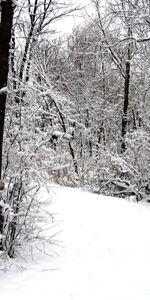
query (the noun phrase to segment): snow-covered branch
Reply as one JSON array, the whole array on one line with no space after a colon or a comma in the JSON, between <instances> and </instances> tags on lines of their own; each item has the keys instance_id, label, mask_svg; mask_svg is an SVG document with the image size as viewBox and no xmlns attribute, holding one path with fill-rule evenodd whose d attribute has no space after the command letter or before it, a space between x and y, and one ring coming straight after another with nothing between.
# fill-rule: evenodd
<instances>
[{"instance_id":1,"label":"snow-covered branch","mask_svg":"<svg viewBox=\"0 0 150 300\"><path fill-rule=\"evenodd\" d=\"M8 91L7 85L6 87L2 87L0 90L0 94L6 94Z\"/></svg>"}]
</instances>

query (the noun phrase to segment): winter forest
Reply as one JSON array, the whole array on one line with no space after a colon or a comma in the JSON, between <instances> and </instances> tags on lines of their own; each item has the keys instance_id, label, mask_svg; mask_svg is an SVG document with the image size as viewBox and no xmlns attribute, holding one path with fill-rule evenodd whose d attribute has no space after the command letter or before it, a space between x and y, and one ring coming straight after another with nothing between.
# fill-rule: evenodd
<instances>
[{"instance_id":1,"label":"winter forest","mask_svg":"<svg viewBox=\"0 0 150 300\"><path fill-rule=\"evenodd\" d=\"M40 188L48 182L70 187L84 187L88 191L109 196L115 196L123 198L131 198L137 202L150 200L150 53L150 0L92 0L93 14L88 13L83 23L73 29L71 34L63 36L54 35L53 24L66 18L74 12L77 14L82 9L78 6L51 0L0 0L0 7L0 123L0 198L0 250L6 251L9 256L13 258L16 244L26 237L31 238L36 235L37 229L35 224L40 215L41 204L35 199Z\"/></svg>"}]
</instances>

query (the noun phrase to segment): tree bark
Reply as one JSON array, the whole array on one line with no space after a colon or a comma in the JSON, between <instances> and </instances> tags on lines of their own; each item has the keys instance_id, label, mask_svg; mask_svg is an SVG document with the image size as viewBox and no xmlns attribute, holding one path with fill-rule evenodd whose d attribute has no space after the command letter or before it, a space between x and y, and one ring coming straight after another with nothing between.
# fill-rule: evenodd
<instances>
[{"instance_id":1,"label":"tree bark","mask_svg":"<svg viewBox=\"0 0 150 300\"><path fill-rule=\"evenodd\" d=\"M0 34L0 89L7 87L7 82L9 67L9 50L10 46L11 32L13 20L13 9L12 0L8 0L6 1L2 1L1 4L1 13ZM2 154L3 140L4 124L5 115L6 97L7 95L6 91L5 93L1 91L0 94L0 181L2 177Z\"/></svg>"},{"instance_id":2,"label":"tree bark","mask_svg":"<svg viewBox=\"0 0 150 300\"><path fill-rule=\"evenodd\" d=\"M126 63L126 73L124 89L124 104L123 109L122 126L122 140L121 151L122 153L125 152L126 149L125 136L127 132L128 118L127 114L128 114L129 97L129 93L130 77L130 63L128 60Z\"/></svg>"}]
</instances>

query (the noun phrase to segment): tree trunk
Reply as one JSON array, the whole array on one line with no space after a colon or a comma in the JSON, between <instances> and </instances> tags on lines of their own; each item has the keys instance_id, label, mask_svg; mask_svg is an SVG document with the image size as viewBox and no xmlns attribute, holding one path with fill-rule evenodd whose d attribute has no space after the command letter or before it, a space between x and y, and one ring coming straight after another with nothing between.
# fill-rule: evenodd
<instances>
[{"instance_id":1,"label":"tree trunk","mask_svg":"<svg viewBox=\"0 0 150 300\"><path fill-rule=\"evenodd\" d=\"M129 97L129 92L130 76L130 63L128 60L126 63L126 73L124 89L124 104L123 109L122 126L122 140L121 151L122 153L125 152L126 149L125 136L127 132L128 118L127 114L128 114Z\"/></svg>"},{"instance_id":2,"label":"tree trunk","mask_svg":"<svg viewBox=\"0 0 150 300\"><path fill-rule=\"evenodd\" d=\"M13 9L12 0L8 0L6 1L2 1L1 4L1 14L0 35L0 89L1 89L7 86L7 81L9 66L9 50L10 46L11 33L13 18ZM0 94L0 179L1 181L2 173L2 157L3 137L4 125L5 113L6 95L6 91L4 92L1 91Z\"/></svg>"}]
</instances>

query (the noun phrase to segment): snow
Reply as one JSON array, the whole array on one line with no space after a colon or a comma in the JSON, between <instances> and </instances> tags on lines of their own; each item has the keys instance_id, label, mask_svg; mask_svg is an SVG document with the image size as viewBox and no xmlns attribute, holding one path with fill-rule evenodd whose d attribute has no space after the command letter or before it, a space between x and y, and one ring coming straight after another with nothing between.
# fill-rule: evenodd
<instances>
[{"instance_id":1,"label":"snow","mask_svg":"<svg viewBox=\"0 0 150 300\"><path fill-rule=\"evenodd\" d=\"M6 85L4 88L3 86L0 90L0 94L2 94L7 93L8 89Z\"/></svg>"},{"instance_id":2,"label":"snow","mask_svg":"<svg viewBox=\"0 0 150 300\"><path fill-rule=\"evenodd\" d=\"M70 134L58 131L54 131L53 134L53 136L60 138L69 139L67 140L72 139L72 136Z\"/></svg>"},{"instance_id":3,"label":"snow","mask_svg":"<svg viewBox=\"0 0 150 300\"><path fill-rule=\"evenodd\" d=\"M49 255L42 256L37 259L33 256L33 261L28 261L17 270L13 270L12 266L9 271L1 271L0 276L0 299L8 300L31 299L58 300L130 300L150 300L150 294L149 274L150 270L150 236L149 232L150 224L150 211L148 207L125 200L88 193L77 189L55 186L49 188L51 197L53 197L53 203L49 207L50 212L54 212L54 225L57 224L53 231L61 231L56 238L60 241L58 245L52 245ZM48 199L47 189L40 190L40 197L43 199ZM49 229L46 234L50 234ZM11 261L12 265L16 263Z\"/></svg>"}]
</instances>

